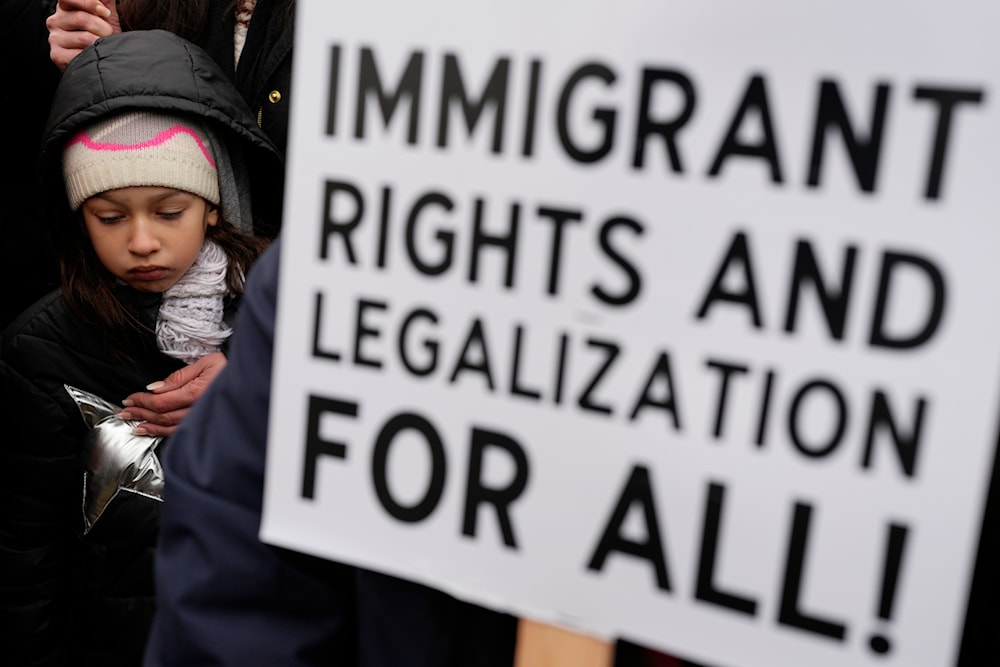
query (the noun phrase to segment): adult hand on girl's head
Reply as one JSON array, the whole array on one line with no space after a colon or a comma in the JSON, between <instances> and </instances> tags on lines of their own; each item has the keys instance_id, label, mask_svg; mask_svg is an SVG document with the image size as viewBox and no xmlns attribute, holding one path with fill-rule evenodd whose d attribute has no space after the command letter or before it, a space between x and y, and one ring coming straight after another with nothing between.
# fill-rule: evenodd
<instances>
[{"instance_id":1,"label":"adult hand on girl's head","mask_svg":"<svg viewBox=\"0 0 1000 667\"><path fill-rule=\"evenodd\" d=\"M50 58L60 70L64 70L68 64L81 50L94 42L97 38L115 33L121 32L120 24L115 0L58 0L56 11L46 19L46 25L49 32Z\"/></svg>"},{"instance_id":2,"label":"adult hand on girl's head","mask_svg":"<svg viewBox=\"0 0 1000 667\"><path fill-rule=\"evenodd\" d=\"M227 359L222 352L210 354L187 366L174 372L162 381L152 383L146 387L150 391L133 393L122 402L127 407L119 414L123 419L145 421L133 432L157 436L167 436L173 433L190 408L227 364Z\"/></svg>"}]
</instances>

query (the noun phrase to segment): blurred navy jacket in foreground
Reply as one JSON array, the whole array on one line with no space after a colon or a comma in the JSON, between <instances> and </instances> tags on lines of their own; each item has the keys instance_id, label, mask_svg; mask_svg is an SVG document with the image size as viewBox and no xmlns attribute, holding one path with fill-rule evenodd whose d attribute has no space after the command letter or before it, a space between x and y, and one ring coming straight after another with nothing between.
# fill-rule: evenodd
<instances>
[{"instance_id":1,"label":"blurred navy jacket in foreground","mask_svg":"<svg viewBox=\"0 0 1000 667\"><path fill-rule=\"evenodd\" d=\"M226 368L196 404L172 439L164 464L166 480L156 563L157 610L146 658L146 667L279 665L286 667L361 665L368 667L510 667L513 663L517 618L467 604L424 586L267 545L258 540L262 503L280 242L275 242L253 266Z\"/></svg>"}]
</instances>

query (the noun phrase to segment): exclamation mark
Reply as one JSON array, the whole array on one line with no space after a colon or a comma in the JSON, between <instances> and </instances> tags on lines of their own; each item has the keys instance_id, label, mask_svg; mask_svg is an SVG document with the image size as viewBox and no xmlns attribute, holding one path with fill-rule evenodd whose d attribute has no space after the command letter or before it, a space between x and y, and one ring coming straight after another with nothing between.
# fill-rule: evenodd
<instances>
[{"instance_id":1,"label":"exclamation mark","mask_svg":"<svg viewBox=\"0 0 1000 667\"><path fill-rule=\"evenodd\" d=\"M878 611L878 617L886 622L891 619L896 587L908 530L904 525L890 524L882 580L882 587ZM891 643L888 638L880 634L873 634L870 638L870 646L873 651L880 654L887 654L891 649Z\"/></svg>"}]
</instances>

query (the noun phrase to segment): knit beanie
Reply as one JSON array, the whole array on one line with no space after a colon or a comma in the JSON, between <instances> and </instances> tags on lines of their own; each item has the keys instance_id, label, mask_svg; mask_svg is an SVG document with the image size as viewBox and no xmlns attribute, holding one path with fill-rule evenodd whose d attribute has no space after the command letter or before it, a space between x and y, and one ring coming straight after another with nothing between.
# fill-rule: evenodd
<instances>
[{"instance_id":1,"label":"knit beanie","mask_svg":"<svg viewBox=\"0 0 1000 667\"><path fill-rule=\"evenodd\" d=\"M75 211L91 196L114 189L133 186L156 186L173 188L198 195L215 205L220 205L219 173L212 145L220 145L205 126L188 117L149 111L128 111L101 120L81 130L67 143L63 153L63 171L70 207Z\"/></svg>"}]
</instances>

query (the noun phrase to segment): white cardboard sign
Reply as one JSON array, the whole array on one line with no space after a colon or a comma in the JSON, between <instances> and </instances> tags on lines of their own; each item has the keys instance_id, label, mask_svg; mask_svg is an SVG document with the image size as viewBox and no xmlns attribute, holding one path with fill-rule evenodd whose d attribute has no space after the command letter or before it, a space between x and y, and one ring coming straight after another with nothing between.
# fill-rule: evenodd
<instances>
[{"instance_id":1,"label":"white cardboard sign","mask_svg":"<svg viewBox=\"0 0 1000 667\"><path fill-rule=\"evenodd\" d=\"M485 605L608 638L621 637L696 659L739 667L955 664L997 438L1000 302L1000 122L996 39L1000 8L980 2L508 2L334 3L300 0L274 384L262 537L269 542L417 580Z\"/></svg>"}]
</instances>

